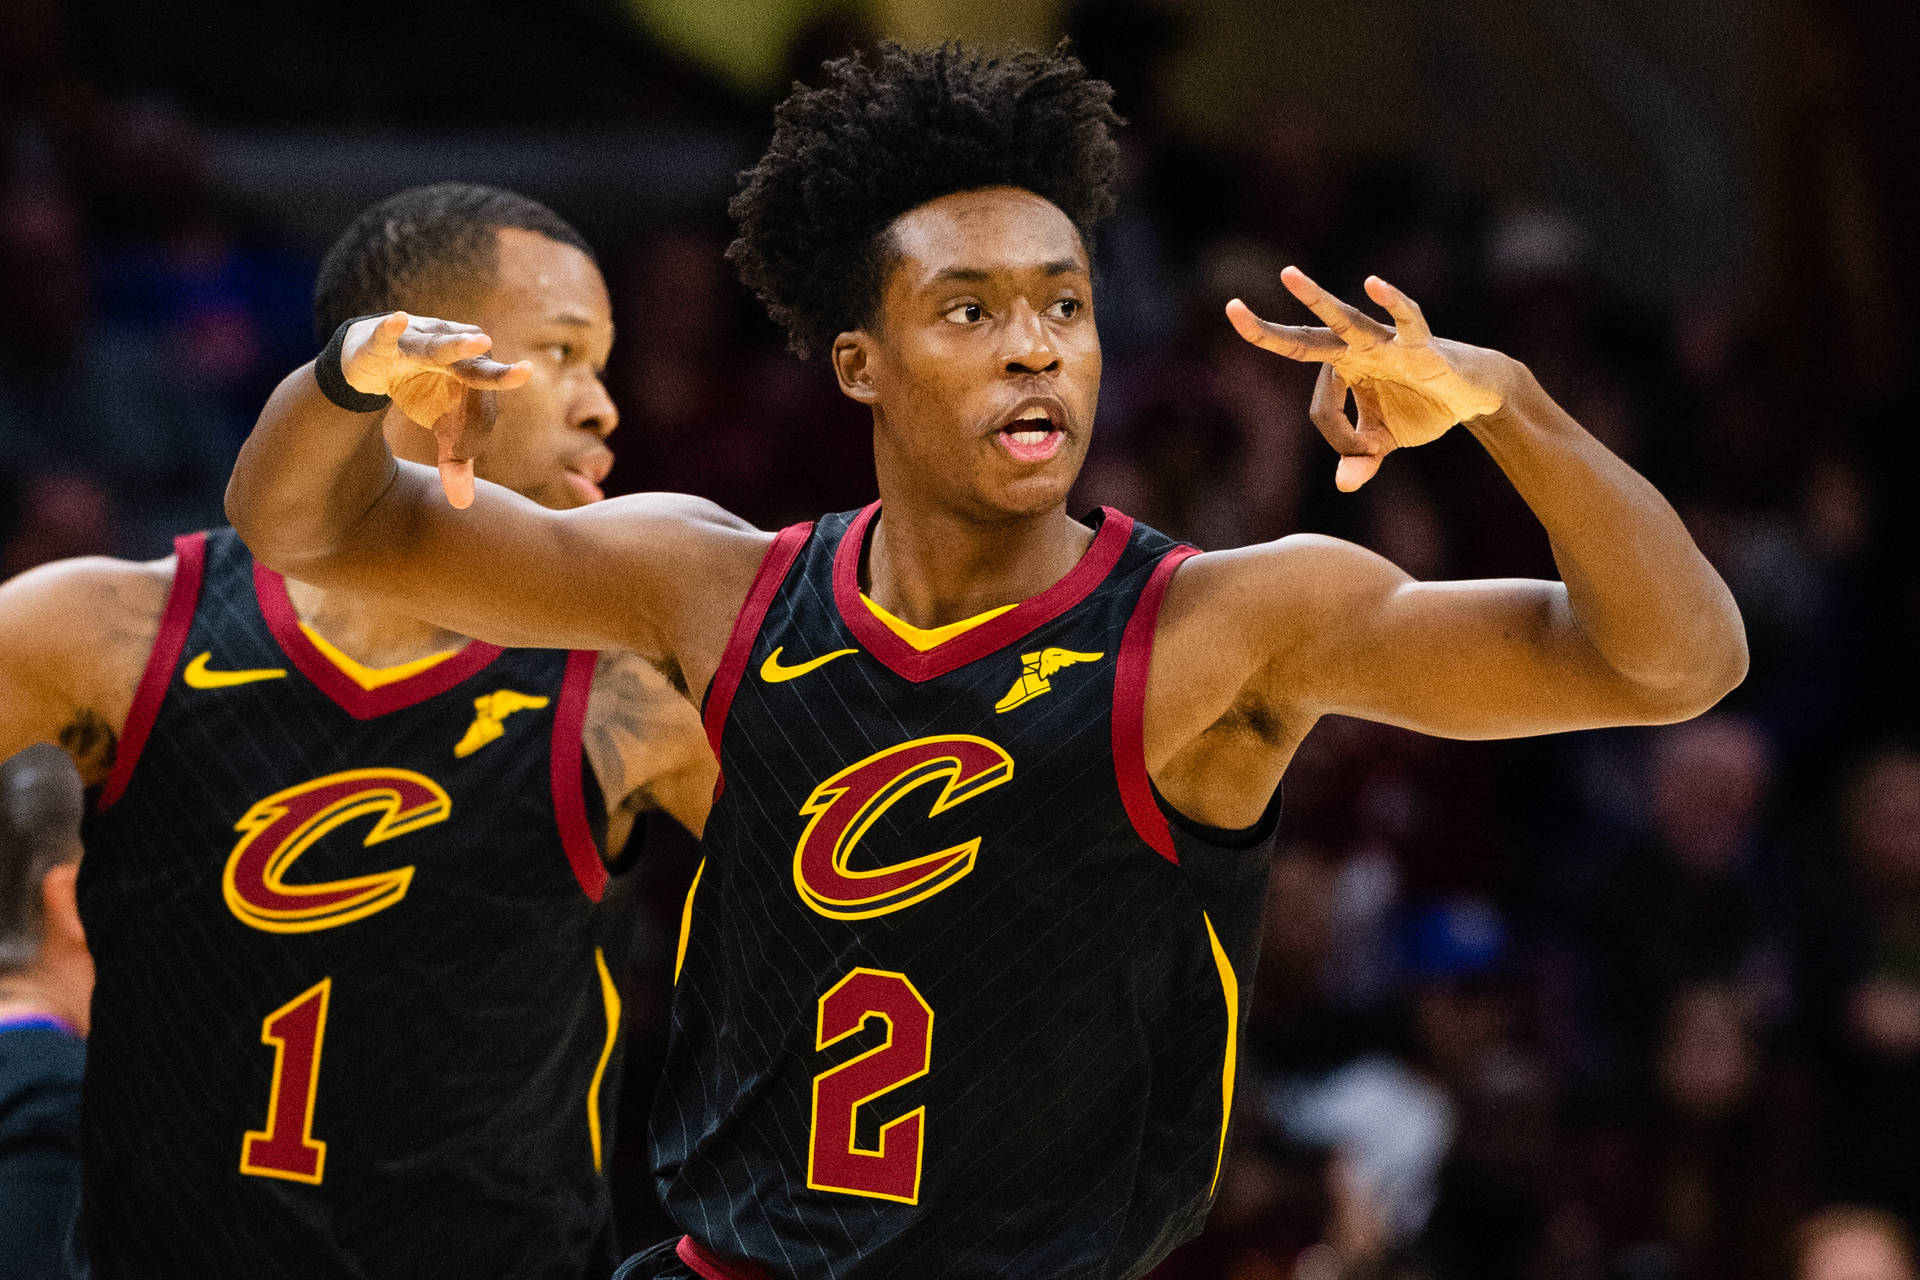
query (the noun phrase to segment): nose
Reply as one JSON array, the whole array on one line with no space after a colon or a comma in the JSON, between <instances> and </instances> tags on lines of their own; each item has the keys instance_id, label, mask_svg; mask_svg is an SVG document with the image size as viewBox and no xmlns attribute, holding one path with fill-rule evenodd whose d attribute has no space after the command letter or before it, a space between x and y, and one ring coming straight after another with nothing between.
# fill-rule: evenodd
<instances>
[{"instance_id":1,"label":"nose","mask_svg":"<svg viewBox=\"0 0 1920 1280\"><path fill-rule=\"evenodd\" d=\"M587 387L576 405L575 425L594 434L604 441L618 426L619 413L601 379L597 376L589 378Z\"/></svg>"},{"instance_id":2,"label":"nose","mask_svg":"<svg viewBox=\"0 0 1920 1280\"><path fill-rule=\"evenodd\" d=\"M1051 341L1051 335L1043 317L1028 304L1022 301L1017 303L1003 330L1005 336L1005 370L1011 374L1039 374L1056 372L1060 366L1060 359Z\"/></svg>"}]
</instances>

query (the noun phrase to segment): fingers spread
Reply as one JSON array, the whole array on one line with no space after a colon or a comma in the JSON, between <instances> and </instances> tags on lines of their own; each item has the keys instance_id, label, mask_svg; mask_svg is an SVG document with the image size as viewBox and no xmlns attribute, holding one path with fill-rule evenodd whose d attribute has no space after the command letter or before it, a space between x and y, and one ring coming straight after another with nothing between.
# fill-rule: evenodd
<instances>
[{"instance_id":1,"label":"fingers spread","mask_svg":"<svg viewBox=\"0 0 1920 1280\"><path fill-rule=\"evenodd\" d=\"M1397 338L1406 343L1424 343L1432 337L1420 307L1407 295L1378 276L1369 276L1364 284L1369 296L1387 310L1395 321Z\"/></svg>"},{"instance_id":2,"label":"fingers spread","mask_svg":"<svg viewBox=\"0 0 1920 1280\"><path fill-rule=\"evenodd\" d=\"M1282 282L1295 297L1325 323L1330 330L1350 346L1363 347L1391 339L1392 332L1375 320L1328 293L1296 267L1288 266L1282 270Z\"/></svg>"},{"instance_id":3,"label":"fingers spread","mask_svg":"<svg viewBox=\"0 0 1920 1280\"><path fill-rule=\"evenodd\" d=\"M1330 361L1345 353L1348 345L1324 328L1282 325L1259 319L1244 302L1236 298L1226 304L1226 315L1236 331L1248 342L1289 358L1302 361Z\"/></svg>"}]
</instances>

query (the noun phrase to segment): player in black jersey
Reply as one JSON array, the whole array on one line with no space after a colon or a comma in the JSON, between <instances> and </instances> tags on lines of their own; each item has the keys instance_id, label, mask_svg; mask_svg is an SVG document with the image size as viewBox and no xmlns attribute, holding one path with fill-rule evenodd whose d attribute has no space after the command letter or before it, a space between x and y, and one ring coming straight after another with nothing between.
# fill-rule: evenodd
<instances>
[{"instance_id":1,"label":"player in black jersey","mask_svg":"<svg viewBox=\"0 0 1920 1280\"><path fill-rule=\"evenodd\" d=\"M830 65L821 88L795 90L737 201L734 261L803 354L826 357L844 393L872 408L879 503L772 535L741 532L699 500L655 494L554 514L464 477L492 397L521 375L474 325L393 315L354 326L336 367L301 368L276 389L235 470L228 510L256 553L283 569L389 598L474 634L541 643L628 646L676 663L703 709L722 775L683 929L668 1072L652 1117L656 1174L682 1237L628 1263L629 1276L956 1280L1136 1277L1201 1224L1218 1178L1280 774L1319 715L1347 713L1461 738L1679 720L1712 705L1745 671L1745 637L1729 594L1660 495L1563 413L1515 360L1431 336L1415 304L1381 280L1367 282L1391 325L1335 300L1291 268L1284 281L1325 327L1272 326L1234 302L1228 318L1250 342L1324 366L1311 415L1340 453L1343 488L1363 482L1387 451L1466 423L1546 526L1566 580L1419 583L1362 548L1318 536L1200 555L1110 510L1072 519L1064 505L1090 439L1101 366L1087 239L1111 206L1116 154L1108 89L1063 52L992 57L891 47ZM316 378L395 397L438 434L443 477L383 457L377 425Z\"/></svg>"},{"instance_id":2,"label":"player in black jersey","mask_svg":"<svg viewBox=\"0 0 1920 1280\"><path fill-rule=\"evenodd\" d=\"M231 529L178 539L175 556L150 565L91 559L44 566L0 587L0 755L35 739L58 739L94 788L78 897L98 969L86 1103L86 1237L96 1277L586 1277L607 1274L615 1258L604 1164L620 1076L619 995L603 952L605 852L620 852L639 810L662 807L697 831L712 793L713 766L693 710L647 662L627 654L493 647L354 594L285 577L253 560ZM496 428L504 449L485 468L496 480L554 509L598 500L616 414L598 375L613 337L605 286L583 241L544 206L497 189L450 185L406 191L366 211L326 258L315 295L320 327L397 305L471 309L532 372Z\"/></svg>"}]
</instances>

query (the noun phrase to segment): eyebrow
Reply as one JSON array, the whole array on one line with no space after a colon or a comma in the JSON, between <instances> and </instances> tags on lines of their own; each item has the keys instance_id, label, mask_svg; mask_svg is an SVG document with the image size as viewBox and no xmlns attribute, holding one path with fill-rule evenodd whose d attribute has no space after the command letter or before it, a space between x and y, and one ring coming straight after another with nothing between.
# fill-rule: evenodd
<instances>
[{"instance_id":1,"label":"eyebrow","mask_svg":"<svg viewBox=\"0 0 1920 1280\"><path fill-rule=\"evenodd\" d=\"M935 273L929 280L928 284L936 284L945 282L986 283L993 277L991 272L980 268L954 267ZM1077 260L1069 258L1056 260L1042 264L1039 269L1045 276L1054 277L1069 274L1081 273L1085 270Z\"/></svg>"},{"instance_id":2,"label":"eyebrow","mask_svg":"<svg viewBox=\"0 0 1920 1280\"><path fill-rule=\"evenodd\" d=\"M568 311L550 315L547 319L547 323L558 323L583 328L591 327L593 322L589 317L577 312Z\"/></svg>"}]
</instances>

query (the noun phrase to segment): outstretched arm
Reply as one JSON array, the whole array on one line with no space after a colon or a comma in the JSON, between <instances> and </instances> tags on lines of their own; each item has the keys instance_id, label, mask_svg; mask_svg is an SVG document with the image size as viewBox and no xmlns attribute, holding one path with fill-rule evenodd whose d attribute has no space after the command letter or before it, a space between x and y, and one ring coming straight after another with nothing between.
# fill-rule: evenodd
<instances>
[{"instance_id":1,"label":"outstretched arm","mask_svg":"<svg viewBox=\"0 0 1920 1280\"><path fill-rule=\"evenodd\" d=\"M259 560L298 579L393 600L410 614L482 639L509 645L629 649L678 662L696 690L703 688L768 539L708 502L679 495L642 495L557 513L472 476L472 459L484 448L497 394L510 394L527 379L528 365L503 365L487 357L492 341L474 326L394 313L354 324L342 352L341 371L355 391L392 397L395 407L440 439L440 471L394 460L382 436L383 412L355 413L325 397L307 364L276 387L240 455L227 494L228 516Z\"/></svg>"},{"instance_id":2,"label":"outstretched arm","mask_svg":"<svg viewBox=\"0 0 1920 1280\"><path fill-rule=\"evenodd\" d=\"M1563 581L1503 580L1420 583L1370 551L1333 539L1300 535L1257 547L1196 557L1174 579L1161 632L1178 650L1207 655L1205 677L1181 675L1157 660L1150 689L1149 764L1205 758L1204 738L1233 712L1287 728L1269 735L1283 757L1320 714L1349 714L1451 737L1484 738L1683 719L1704 711L1743 679L1747 660L1743 628L1731 594L1659 492L1557 406L1521 364L1500 353L1434 338L1414 302L1379 278L1368 279L1368 293L1394 317L1392 328L1332 297L1291 267L1282 279L1326 327L1267 324L1236 300L1227 313L1242 337L1286 357L1323 363L1310 416L1342 456L1336 483L1349 491L1365 483L1392 449L1428 442L1460 422L1487 448L1546 529ZM1350 391L1358 410L1357 423L1345 411Z\"/></svg>"}]
</instances>

